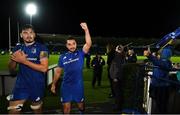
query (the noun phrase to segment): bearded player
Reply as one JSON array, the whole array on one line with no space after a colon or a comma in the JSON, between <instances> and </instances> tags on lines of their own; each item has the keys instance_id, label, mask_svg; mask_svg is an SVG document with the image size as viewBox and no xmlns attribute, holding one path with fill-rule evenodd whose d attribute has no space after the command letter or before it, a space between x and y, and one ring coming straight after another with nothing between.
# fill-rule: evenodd
<instances>
[{"instance_id":1,"label":"bearded player","mask_svg":"<svg viewBox=\"0 0 180 115\"><path fill-rule=\"evenodd\" d=\"M35 37L36 37L34 29L32 25L27 24L23 26L20 35L23 40L24 43L17 45L13 50L9 63L9 67L10 71L15 71L18 64L19 70L18 68L17 79L10 100L8 109L10 114L16 114L21 112L23 108L23 104L28 100L32 102L30 106L34 113L41 113L42 111L42 104L43 104L42 100L44 95L45 85L45 73L48 69L48 49L42 44L35 41Z\"/></svg>"},{"instance_id":2,"label":"bearded player","mask_svg":"<svg viewBox=\"0 0 180 115\"><path fill-rule=\"evenodd\" d=\"M54 94L56 90L56 85L62 73L62 70L64 70L64 74L61 86L61 101L63 104L63 113L66 114L70 113L71 111L71 102L73 102L77 103L79 110L80 113L83 113L85 109L84 102L84 94L83 77L83 73L84 57L86 53L88 53L92 43L91 38L88 27L86 23L82 23L80 24L85 33L85 43L82 49L78 50L77 49L77 43L75 39L76 38L71 37L67 39L66 44L66 46L69 51L68 51L60 56L58 64L58 66L56 69L54 77L51 88L51 90Z\"/></svg>"}]
</instances>

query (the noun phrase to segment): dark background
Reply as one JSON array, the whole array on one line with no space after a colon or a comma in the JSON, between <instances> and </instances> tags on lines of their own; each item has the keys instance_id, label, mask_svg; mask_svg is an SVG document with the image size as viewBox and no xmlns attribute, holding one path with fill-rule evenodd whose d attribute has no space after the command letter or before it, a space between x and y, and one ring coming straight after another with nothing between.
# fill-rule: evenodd
<instances>
[{"instance_id":1,"label":"dark background","mask_svg":"<svg viewBox=\"0 0 180 115\"><path fill-rule=\"evenodd\" d=\"M87 22L92 36L102 36L109 37L107 36L120 37L142 37L146 39L151 38L156 38L160 39L166 34L174 30L180 26L180 1L178 0L159 1L159 0L105 0L82 0L84 1L76 0L1 0L0 15L1 13L1 29L0 48L8 48L8 39L9 35L8 26L8 19L10 16L11 22L11 34L12 42L17 42L18 35L17 24L22 25L30 22L29 17L24 11L26 3L30 1L34 1L38 7L38 13L32 17L32 24L35 26L36 32L40 33L57 34L66 34L83 35L83 32L80 27L80 22L83 21Z\"/></svg>"}]
</instances>

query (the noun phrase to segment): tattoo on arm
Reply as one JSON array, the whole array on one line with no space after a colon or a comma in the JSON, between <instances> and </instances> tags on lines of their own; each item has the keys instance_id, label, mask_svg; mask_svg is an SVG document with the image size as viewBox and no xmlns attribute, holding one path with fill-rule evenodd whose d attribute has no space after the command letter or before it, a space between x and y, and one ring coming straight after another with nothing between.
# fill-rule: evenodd
<instances>
[{"instance_id":1,"label":"tattoo on arm","mask_svg":"<svg viewBox=\"0 0 180 115\"><path fill-rule=\"evenodd\" d=\"M46 51L41 51L40 54L40 59L45 58L49 57L48 56L48 52Z\"/></svg>"}]
</instances>

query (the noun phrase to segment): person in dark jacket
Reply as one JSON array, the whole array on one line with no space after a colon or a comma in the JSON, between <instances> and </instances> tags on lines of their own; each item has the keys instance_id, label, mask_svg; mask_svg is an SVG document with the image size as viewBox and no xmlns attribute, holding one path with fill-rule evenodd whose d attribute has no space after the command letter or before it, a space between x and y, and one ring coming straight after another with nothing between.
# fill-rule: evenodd
<instances>
[{"instance_id":1,"label":"person in dark jacket","mask_svg":"<svg viewBox=\"0 0 180 115\"><path fill-rule=\"evenodd\" d=\"M85 53L86 62L86 66L89 70L90 67L91 55L89 51L86 55Z\"/></svg>"},{"instance_id":2,"label":"person in dark jacket","mask_svg":"<svg viewBox=\"0 0 180 115\"><path fill-rule=\"evenodd\" d=\"M172 46L169 45L162 49L162 51L160 53L160 57L156 56L153 56L150 51L146 50L144 52L144 56L148 56L147 57L153 64L153 72L151 80L150 87L149 92L150 90L150 96L152 99L152 112L150 113L163 114L167 113L168 108L167 108L169 97L169 88L170 84L166 81L169 79L169 71L172 70L172 61L171 63L170 59L172 55Z\"/></svg>"},{"instance_id":3,"label":"person in dark jacket","mask_svg":"<svg viewBox=\"0 0 180 115\"><path fill-rule=\"evenodd\" d=\"M118 45L115 50L115 56L112 61L110 68L110 76L113 81L112 83L114 92L115 94L115 105L116 107L114 108L120 111L122 108L121 106L123 102L122 89L122 79L123 75L122 74L122 66L125 62L125 56L124 47L122 45Z\"/></svg>"},{"instance_id":4,"label":"person in dark jacket","mask_svg":"<svg viewBox=\"0 0 180 115\"><path fill-rule=\"evenodd\" d=\"M129 63L136 63L137 61L137 57L134 51L135 50L131 48L129 49L128 49L126 57L126 62Z\"/></svg>"},{"instance_id":5,"label":"person in dark jacket","mask_svg":"<svg viewBox=\"0 0 180 115\"><path fill-rule=\"evenodd\" d=\"M114 95L113 85L112 87L113 80L110 76L110 67L115 54L115 49L113 45L112 44L108 44L107 47L107 68L108 76L107 76L109 80L110 88L109 98L110 98L114 97L115 93Z\"/></svg>"},{"instance_id":6,"label":"person in dark jacket","mask_svg":"<svg viewBox=\"0 0 180 115\"><path fill-rule=\"evenodd\" d=\"M101 86L101 81L102 77L103 67L105 64L105 62L104 57L103 59L101 55L97 53L96 55L92 60L91 65L93 68L93 72L92 87L94 88L97 80L98 86Z\"/></svg>"}]
</instances>

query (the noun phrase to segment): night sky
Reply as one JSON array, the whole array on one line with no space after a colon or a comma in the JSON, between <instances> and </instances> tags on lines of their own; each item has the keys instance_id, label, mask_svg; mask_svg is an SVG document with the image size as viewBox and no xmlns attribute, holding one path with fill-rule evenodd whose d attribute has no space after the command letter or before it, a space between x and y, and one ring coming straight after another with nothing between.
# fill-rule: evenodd
<instances>
[{"instance_id":1,"label":"night sky","mask_svg":"<svg viewBox=\"0 0 180 115\"><path fill-rule=\"evenodd\" d=\"M79 25L81 21L87 22L92 36L129 37L140 37L149 38L153 37L160 38L166 34L174 30L180 26L180 4L179 0L160 1L158 0L95 0L81 0L83 1L75 0L1 0L1 5L0 9L1 17L1 29L0 48L8 47L8 16L11 20L11 37L13 42L17 42L17 21L21 25L29 23L29 16L25 13L24 8L27 2L32 1L37 4L38 8L38 13L33 16L32 23L38 33L59 34L67 34L84 35Z\"/></svg>"}]
</instances>

